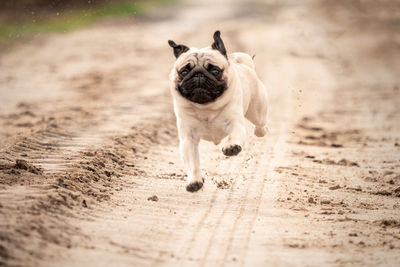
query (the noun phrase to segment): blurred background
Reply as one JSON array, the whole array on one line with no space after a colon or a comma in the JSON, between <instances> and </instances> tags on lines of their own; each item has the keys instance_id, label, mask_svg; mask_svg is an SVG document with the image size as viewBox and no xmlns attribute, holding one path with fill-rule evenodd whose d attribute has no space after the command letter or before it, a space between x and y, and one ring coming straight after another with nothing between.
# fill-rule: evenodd
<instances>
[{"instance_id":1,"label":"blurred background","mask_svg":"<svg viewBox=\"0 0 400 267\"><path fill-rule=\"evenodd\" d=\"M76 0L67 1L61 0L23 0L19 1L2 1L0 4L0 44L18 38L22 38L26 36L36 37L42 34L52 32L66 32L83 27L88 26L101 19L109 17L129 17L142 14L154 7L173 3L177 0L152 0L148 1L110 0L90 0L86 1Z\"/></svg>"}]
</instances>

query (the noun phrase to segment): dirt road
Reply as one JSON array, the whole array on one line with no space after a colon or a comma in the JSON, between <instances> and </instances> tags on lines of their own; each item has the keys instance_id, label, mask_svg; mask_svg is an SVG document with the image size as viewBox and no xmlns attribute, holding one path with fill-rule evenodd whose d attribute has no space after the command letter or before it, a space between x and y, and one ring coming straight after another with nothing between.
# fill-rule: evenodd
<instances>
[{"instance_id":1,"label":"dirt road","mask_svg":"<svg viewBox=\"0 0 400 267\"><path fill-rule=\"evenodd\" d=\"M49 36L17 47L0 57L0 265L52 266L266 266L321 265L398 266L400 259L400 70L399 3L394 1L370 1L290 1L261 3L237 1L186 2L177 10L173 7L157 11L145 17L130 21L102 23L92 28L66 34ZM226 158L219 147L204 142L200 146L205 185L203 189L193 194L185 191L186 182L178 151L178 143L167 74L175 59L166 43L168 39L199 47L209 45L215 29L220 29L228 50L256 54L257 72L266 85L270 94L269 135L261 139L252 136L238 157Z\"/></svg>"}]
</instances>

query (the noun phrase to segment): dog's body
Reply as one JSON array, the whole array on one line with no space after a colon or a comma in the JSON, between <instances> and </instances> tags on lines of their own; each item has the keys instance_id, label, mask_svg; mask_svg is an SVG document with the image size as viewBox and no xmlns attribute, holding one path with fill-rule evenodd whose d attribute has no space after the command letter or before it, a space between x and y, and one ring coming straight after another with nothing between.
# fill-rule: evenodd
<instances>
[{"instance_id":1,"label":"dog's body","mask_svg":"<svg viewBox=\"0 0 400 267\"><path fill-rule=\"evenodd\" d=\"M264 86L257 76L253 60L248 54L242 53L227 54L218 30L214 35L214 42L212 46L200 49L187 47L183 45L176 45L173 41L168 41L174 49L174 53L177 58L170 75L171 81L171 92L173 97L179 135L181 155L188 174L189 183L186 190L193 192L201 188L203 184L203 179L201 175L198 148L200 138L218 144L228 135L222 150L226 156L234 156L240 152L247 138L245 124L245 118L255 125L255 135L261 137L266 134L267 112L267 93Z\"/></svg>"}]
</instances>

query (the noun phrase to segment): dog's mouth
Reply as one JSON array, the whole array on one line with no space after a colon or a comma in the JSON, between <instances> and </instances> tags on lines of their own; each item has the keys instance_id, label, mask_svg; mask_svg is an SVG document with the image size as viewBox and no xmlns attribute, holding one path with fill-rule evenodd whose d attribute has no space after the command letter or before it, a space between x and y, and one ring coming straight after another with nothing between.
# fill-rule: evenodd
<instances>
[{"instance_id":1,"label":"dog's mouth","mask_svg":"<svg viewBox=\"0 0 400 267\"><path fill-rule=\"evenodd\" d=\"M193 102L200 104L205 104L211 102L215 100L222 95L227 88L226 82L222 80L220 81L207 77L209 75L204 75L199 77L191 77L183 81L181 85L177 84L177 89L183 97Z\"/></svg>"},{"instance_id":2,"label":"dog's mouth","mask_svg":"<svg viewBox=\"0 0 400 267\"><path fill-rule=\"evenodd\" d=\"M201 88L195 88L191 93L190 100L197 103L202 104L209 102L213 100L212 98L213 97L208 94L208 90Z\"/></svg>"}]
</instances>

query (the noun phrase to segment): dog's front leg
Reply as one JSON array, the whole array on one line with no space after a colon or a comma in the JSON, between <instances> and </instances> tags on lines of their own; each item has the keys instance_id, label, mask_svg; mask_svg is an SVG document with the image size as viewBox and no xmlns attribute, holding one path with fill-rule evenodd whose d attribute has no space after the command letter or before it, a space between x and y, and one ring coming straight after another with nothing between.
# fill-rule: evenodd
<instances>
[{"instance_id":1,"label":"dog's front leg","mask_svg":"<svg viewBox=\"0 0 400 267\"><path fill-rule=\"evenodd\" d=\"M244 123L244 121L234 121L231 125L232 129L230 134L225 144L222 149L223 154L227 156L234 156L240 153L246 139L246 129Z\"/></svg>"},{"instance_id":2,"label":"dog's front leg","mask_svg":"<svg viewBox=\"0 0 400 267\"><path fill-rule=\"evenodd\" d=\"M204 180L201 176L200 163L198 147L199 143L199 139L191 134L188 134L180 137L180 149L183 162L187 172L188 178L189 183L186 188L188 192L195 192L199 190L203 185Z\"/></svg>"}]
</instances>

